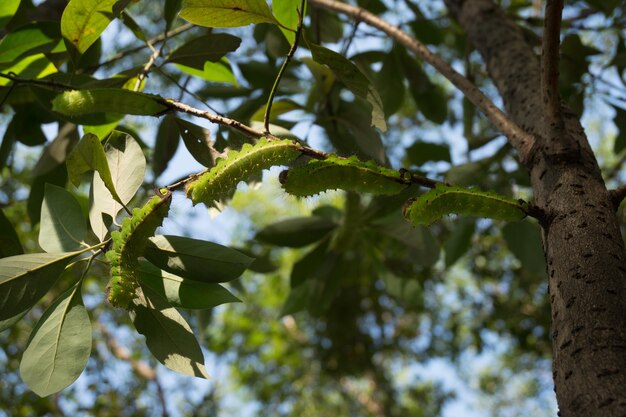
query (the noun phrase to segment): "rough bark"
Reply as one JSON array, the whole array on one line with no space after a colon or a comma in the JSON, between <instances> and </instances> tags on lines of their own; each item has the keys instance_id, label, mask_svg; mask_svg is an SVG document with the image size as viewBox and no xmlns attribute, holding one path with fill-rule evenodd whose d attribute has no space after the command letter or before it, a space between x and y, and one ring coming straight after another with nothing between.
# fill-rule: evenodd
<instances>
[{"instance_id":1,"label":"rough bark","mask_svg":"<svg viewBox=\"0 0 626 417\"><path fill-rule=\"evenodd\" d=\"M566 129L561 137L551 138L544 129L539 58L525 41L521 32L491 0L445 0L452 15L466 31L475 48L481 53L489 72L503 99L506 111L523 129L537 137L537 145L533 157L525 164L530 174L536 204L545 214L542 224L545 254L548 266L550 303L552 310L553 372L558 403L561 416L626 416L626 254L611 195L606 188L597 163L578 119L568 109L562 109Z\"/></svg>"}]
</instances>

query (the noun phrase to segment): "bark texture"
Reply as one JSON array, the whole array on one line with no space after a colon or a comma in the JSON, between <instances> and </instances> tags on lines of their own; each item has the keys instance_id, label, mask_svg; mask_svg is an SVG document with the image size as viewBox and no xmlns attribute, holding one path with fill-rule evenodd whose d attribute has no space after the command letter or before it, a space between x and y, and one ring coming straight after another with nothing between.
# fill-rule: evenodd
<instances>
[{"instance_id":1,"label":"bark texture","mask_svg":"<svg viewBox=\"0 0 626 417\"><path fill-rule=\"evenodd\" d=\"M566 109L562 110L565 128L561 137L551 137L544 129L545 124L541 90L541 76L538 54L525 41L521 31L491 0L445 0L450 12L466 31L475 48L481 53L489 72L503 99L506 111L521 126L537 138L533 157L525 162L531 178L536 204L546 215L542 225L549 280L549 293L552 311L553 371L558 404L562 416L626 417L626 254L615 211L615 206L601 176L600 170L578 118Z\"/></svg>"}]
</instances>

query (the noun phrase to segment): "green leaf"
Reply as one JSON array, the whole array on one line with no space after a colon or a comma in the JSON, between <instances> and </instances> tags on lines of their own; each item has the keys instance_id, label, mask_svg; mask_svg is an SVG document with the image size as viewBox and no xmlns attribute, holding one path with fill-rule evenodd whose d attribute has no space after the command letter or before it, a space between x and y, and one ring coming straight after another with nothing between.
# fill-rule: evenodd
<instances>
[{"instance_id":1,"label":"green leaf","mask_svg":"<svg viewBox=\"0 0 626 417\"><path fill-rule=\"evenodd\" d=\"M131 135L115 130L106 140L105 153L111 176L113 187L117 192L120 201L124 204L128 204L143 183L146 165L146 161L142 149ZM111 218L115 218L122 207L113 197L108 188L98 175L94 175L90 197L92 201L90 208L89 215L91 226L98 238L102 241L108 230L107 226L102 218L102 212Z\"/></svg>"},{"instance_id":2,"label":"green leaf","mask_svg":"<svg viewBox=\"0 0 626 417\"><path fill-rule=\"evenodd\" d=\"M377 228L381 233L398 242L406 249L407 257L413 262L424 267L428 267L432 266L438 261L440 252L438 243L429 229L424 227L413 227L408 223L402 219L397 211L393 215L382 221L376 223Z\"/></svg>"},{"instance_id":3,"label":"green leaf","mask_svg":"<svg viewBox=\"0 0 626 417\"><path fill-rule=\"evenodd\" d=\"M424 142L420 142L413 143L407 150L407 158L410 163L411 164L419 166L427 162L434 161L442 161L451 162L450 150L448 145Z\"/></svg>"},{"instance_id":4,"label":"green leaf","mask_svg":"<svg viewBox=\"0 0 626 417\"><path fill-rule=\"evenodd\" d=\"M239 46L241 42L240 38L228 34L220 33L212 33L194 39L184 44L171 53L166 62L176 63L199 70L203 70L205 62L217 62L229 52L235 51Z\"/></svg>"},{"instance_id":5,"label":"green leaf","mask_svg":"<svg viewBox=\"0 0 626 417\"><path fill-rule=\"evenodd\" d=\"M209 61L205 62L202 70L197 69L178 64L174 64L179 70L189 75L200 78L213 83L227 83L236 86L238 85L237 81L233 73L230 62L225 58L223 58L219 61L214 63ZM209 93L209 97L213 95ZM248 95L248 93L244 94L241 95Z\"/></svg>"},{"instance_id":6,"label":"green leaf","mask_svg":"<svg viewBox=\"0 0 626 417\"><path fill-rule=\"evenodd\" d=\"M415 225L428 225L438 220L444 215L454 213L465 216L490 218L495 220L516 221L523 219L526 215L524 204L512 199L504 197L492 192L487 192L476 189L466 189L459 187L438 184L435 188L419 196L404 209L405 217Z\"/></svg>"},{"instance_id":7,"label":"green leaf","mask_svg":"<svg viewBox=\"0 0 626 417\"><path fill-rule=\"evenodd\" d=\"M295 33L299 19L298 12L301 1L299 0L272 0L272 8L274 15L281 25L280 29L290 44L293 44L295 40Z\"/></svg>"},{"instance_id":8,"label":"green leaf","mask_svg":"<svg viewBox=\"0 0 626 417\"><path fill-rule=\"evenodd\" d=\"M445 263L448 267L452 265L467 252L470 246L471 240L475 230L475 221L471 219L460 219L460 221L456 223L452 232L445 245Z\"/></svg>"},{"instance_id":9,"label":"green leaf","mask_svg":"<svg viewBox=\"0 0 626 417\"><path fill-rule=\"evenodd\" d=\"M31 338L22 358L20 366L20 374L25 383L37 394L42 397L61 391L72 383L79 377L86 365L90 355L92 342L91 325L87 311L83 304L79 283L58 297L44 314L33 331Z\"/></svg>"},{"instance_id":10,"label":"green leaf","mask_svg":"<svg viewBox=\"0 0 626 417\"><path fill-rule=\"evenodd\" d=\"M330 232L337 227L336 223L330 220L320 217L312 216L306 217L297 217L283 220L265 227L255 235L257 240L274 245L289 247L300 247L305 246L320 240Z\"/></svg>"},{"instance_id":11,"label":"green leaf","mask_svg":"<svg viewBox=\"0 0 626 417\"><path fill-rule=\"evenodd\" d=\"M118 15L131 0L71 0L64 10L61 20L61 32L67 43L73 47L79 55L84 53L100 36L112 20L118 16Z\"/></svg>"},{"instance_id":12,"label":"green leaf","mask_svg":"<svg viewBox=\"0 0 626 417\"><path fill-rule=\"evenodd\" d=\"M250 24L263 23L278 24L265 0L186 0L179 15L182 18L196 25L208 27L220 27L222 28L246 26Z\"/></svg>"},{"instance_id":13,"label":"green leaf","mask_svg":"<svg viewBox=\"0 0 626 417\"><path fill-rule=\"evenodd\" d=\"M111 174L104 149L98 137L88 132L74 148L68 157L66 162L70 181L77 187L81 184L82 175L87 172L94 170L98 173L101 179L113 197L119 202L121 200L116 191Z\"/></svg>"},{"instance_id":14,"label":"green leaf","mask_svg":"<svg viewBox=\"0 0 626 417\"><path fill-rule=\"evenodd\" d=\"M164 10L163 14L166 22L166 26L165 31L169 31L172 26L172 24L176 18L182 7L183 0L165 0Z\"/></svg>"},{"instance_id":15,"label":"green leaf","mask_svg":"<svg viewBox=\"0 0 626 417\"><path fill-rule=\"evenodd\" d=\"M175 119L178 126L180 134L186 147L194 159L204 166L207 167L213 167L215 164L217 159L221 154L213 148L210 136L210 131L192 123L178 118Z\"/></svg>"},{"instance_id":16,"label":"green leaf","mask_svg":"<svg viewBox=\"0 0 626 417\"><path fill-rule=\"evenodd\" d=\"M57 185L61 187L65 187L67 180L67 172L64 164L60 164L48 173L35 177L32 181L27 203L27 209L32 225L37 224L40 220L41 211L45 188L45 184L49 183Z\"/></svg>"},{"instance_id":17,"label":"green leaf","mask_svg":"<svg viewBox=\"0 0 626 417\"><path fill-rule=\"evenodd\" d=\"M614 123L618 129L618 132L614 144L614 151L616 154L620 152L626 148L626 110L616 106L613 106L615 110L616 114L615 113Z\"/></svg>"},{"instance_id":18,"label":"green leaf","mask_svg":"<svg viewBox=\"0 0 626 417\"><path fill-rule=\"evenodd\" d=\"M145 261L140 261L140 265L138 273L138 278L142 283L147 285L172 305L178 307L190 309L209 309L222 304L226 303L241 302L238 298L233 295L221 285L214 283L207 283L185 279L162 270L150 263Z\"/></svg>"},{"instance_id":19,"label":"green leaf","mask_svg":"<svg viewBox=\"0 0 626 417\"><path fill-rule=\"evenodd\" d=\"M18 322L27 314L29 310L26 310L10 318L4 320L0 320L0 332L4 331L10 328Z\"/></svg>"},{"instance_id":20,"label":"green leaf","mask_svg":"<svg viewBox=\"0 0 626 417\"><path fill-rule=\"evenodd\" d=\"M39 253L18 255L0 259L0 320L5 320L31 308L52 286L70 261L78 253Z\"/></svg>"},{"instance_id":21,"label":"green leaf","mask_svg":"<svg viewBox=\"0 0 626 417\"><path fill-rule=\"evenodd\" d=\"M278 100L274 102L273 101L270 118L270 121L276 121L280 115L296 110L304 109L300 105L293 101L288 99L284 100ZM252 115L251 120L254 121L259 121L263 122L266 108L265 105L261 107Z\"/></svg>"},{"instance_id":22,"label":"green leaf","mask_svg":"<svg viewBox=\"0 0 626 417\"><path fill-rule=\"evenodd\" d=\"M141 115L150 115L154 116L159 115L166 111L167 107L160 97L118 88L98 88L100 89L72 90L66 91L57 95L52 101L52 110L67 116L76 116L97 113L111 113Z\"/></svg>"},{"instance_id":23,"label":"green leaf","mask_svg":"<svg viewBox=\"0 0 626 417\"><path fill-rule=\"evenodd\" d=\"M157 178L166 170L170 160L172 159L178 147L180 139L179 130L174 117L171 113L162 119L162 120L157 133L152 160L152 168L155 178Z\"/></svg>"},{"instance_id":24,"label":"green leaf","mask_svg":"<svg viewBox=\"0 0 626 417\"><path fill-rule=\"evenodd\" d=\"M508 246L511 251L520 262L522 269L527 271L531 274L540 277L546 277L546 269L545 260L542 248L541 236L537 225L530 222L508 223L503 229L503 234Z\"/></svg>"},{"instance_id":25,"label":"green leaf","mask_svg":"<svg viewBox=\"0 0 626 417\"><path fill-rule=\"evenodd\" d=\"M13 226L5 214L3 210L0 209L0 258L22 254L23 250L22 245L16 232Z\"/></svg>"},{"instance_id":26,"label":"green leaf","mask_svg":"<svg viewBox=\"0 0 626 417\"><path fill-rule=\"evenodd\" d=\"M20 4L20 0L3 0L0 4L0 28L4 28L14 16Z\"/></svg>"},{"instance_id":27,"label":"green leaf","mask_svg":"<svg viewBox=\"0 0 626 417\"><path fill-rule=\"evenodd\" d=\"M141 295L134 299L130 307L130 317L137 331L146 337L146 345L156 359L170 369L183 374L204 378L208 378L204 363L204 358L200 347L189 325L176 309L172 307L164 300L157 295L148 287L144 287Z\"/></svg>"},{"instance_id":28,"label":"green leaf","mask_svg":"<svg viewBox=\"0 0 626 417\"><path fill-rule=\"evenodd\" d=\"M67 161L67 159L72 150L79 141L79 137L77 128L74 124L68 123L60 123L57 135L53 141L46 146L33 170L33 175L37 176L46 174L59 165Z\"/></svg>"},{"instance_id":29,"label":"green leaf","mask_svg":"<svg viewBox=\"0 0 626 417\"><path fill-rule=\"evenodd\" d=\"M61 35L58 28L58 24L51 22L37 22L20 27L18 30L8 33L0 42L0 64L11 63L27 53L48 52L60 39ZM0 5L0 13L2 7Z\"/></svg>"},{"instance_id":30,"label":"green leaf","mask_svg":"<svg viewBox=\"0 0 626 417\"><path fill-rule=\"evenodd\" d=\"M150 238L145 254L146 259L158 267L181 277L201 282L214 283L230 281L240 276L251 263L253 259L233 249L215 243L178 236L159 235Z\"/></svg>"},{"instance_id":31,"label":"green leaf","mask_svg":"<svg viewBox=\"0 0 626 417\"><path fill-rule=\"evenodd\" d=\"M86 221L81 208L75 197L63 188L50 184L46 184L45 188L40 221L39 244L42 249L47 252L67 252L79 249L87 234Z\"/></svg>"},{"instance_id":32,"label":"green leaf","mask_svg":"<svg viewBox=\"0 0 626 417\"><path fill-rule=\"evenodd\" d=\"M316 246L293 265L290 276L290 282L291 288L296 288L312 277L319 275L319 270L323 270L324 261L330 257L335 257L334 252L329 257L329 251L330 239L325 239Z\"/></svg>"},{"instance_id":33,"label":"green leaf","mask_svg":"<svg viewBox=\"0 0 626 417\"><path fill-rule=\"evenodd\" d=\"M14 64L7 68L3 68L2 72L6 74L13 74L25 79L36 79L45 77L58 71L54 64L42 53L27 56L19 60ZM0 78L0 86L4 86L9 84L11 81L5 78Z\"/></svg>"},{"instance_id":34,"label":"green leaf","mask_svg":"<svg viewBox=\"0 0 626 417\"><path fill-rule=\"evenodd\" d=\"M384 274L383 280L387 293L397 299L406 307L410 307L416 309L420 309L423 305L424 294L420 282L415 279L403 279L390 274Z\"/></svg>"},{"instance_id":35,"label":"green leaf","mask_svg":"<svg viewBox=\"0 0 626 417\"><path fill-rule=\"evenodd\" d=\"M379 128L382 131L386 131L386 124L384 116L384 112L381 98L374 86L360 70L356 65L342 55L319 45L309 44L314 60L319 63L327 65L341 82L357 96L368 101L372 107L372 126Z\"/></svg>"}]
</instances>

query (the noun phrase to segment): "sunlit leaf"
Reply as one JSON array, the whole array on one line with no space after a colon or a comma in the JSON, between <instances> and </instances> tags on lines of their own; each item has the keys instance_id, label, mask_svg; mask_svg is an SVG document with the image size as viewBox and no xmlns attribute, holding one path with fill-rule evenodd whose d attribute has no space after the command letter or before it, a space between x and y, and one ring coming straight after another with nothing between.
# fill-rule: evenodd
<instances>
[{"instance_id":1,"label":"sunlit leaf","mask_svg":"<svg viewBox=\"0 0 626 417\"><path fill-rule=\"evenodd\" d=\"M187 0L184 4L179 16L188 21L197 25L209 27L233 27L246 26L250 24L261 23L271 23L276 24L277 22L265 0Z\"/></svg>"},{"instance_id":2,"label":"sunlit leaf","mask_svg":"<svg viewBox=\"0 0 626 417\"><path fill-rule=\"evenodd\" d=\"M15 14L20 4L20 0L3 0L0 4L0 28L3 28L11 19Z\"/></svg>"},{"instance_id":3,"label":"sunlit leaf","mask_svg":"<svg viewBox=\"0 0 626 417\"><path fill-rule=\"evenodd\" d=\"M79 249L87 234L86 221L81 208L75 197L63 188L50 184L46 184L40 219L39 244L41 248L47 252L67 252Z\"/></svg>"},{"instance_id":4,"label":"sunlit leaf","mask_svg":"<svg viewBox=\"0 0 626 417\"><path fill-rule=\"evenodd\" d=\"M143 183L146 166L146 161L142 149L132 136L125 133L114 131L106 141L105 154L110 171L113 185L118 194L121 201L125 204L129 203ZM94 175L92 182L91 196L92 200L89 213L90 224L95 233L102 241L108 230L107 226L102 218L102 213L114 219L122 207L113 197L99 175Z\"/></svg>"},{"instance_id":5,"label":"sunlit leaf","mask_svg":"<svg viewBox=\"0 0 626 417\"><path fill-rule=\"evenodd\" d=\"M46 311L36 326L20 363L20 374L25 383L36 393L43 397L60 391L67 387L79 377L87 363L91 351L92 339L90 319L83 304L79 283L61 295Z\"/></svg>"},{"instance_id":6,"label":"sunlit leaf","mask_svg":"<svg viewBox=\"0 0 626 417\"><path fill-rule=\"evenodd\" d=\"M117 16L131 0L71 0L64 10L61 20L61 32L68 43L73 46L79 55L84 53L99 37L113 19Z\"/></svg>"},{"instance_id":7,"label":"sunlit leaf","mask_svg":"<svg viewBox=\"0 0 626 417\"><path fill-rule=\"evenodd\" d=\"M47 52L59 41L61 36L57 24L50 22L37 22L20 27L19 29L6 35L0 42L0 64L11 63L20 57L27 53Z\"/></svg>"},{"instance_id":8,"label":"sunlit leaf","mask_svg":"<svg viewBox=\"0 0 626 417\"><path fill-rule=\"evenodd\" d=\"M75 116L96 113L114 113L140 115L159 115L168 109L159 97L149 95L124 89L102 88L103 89L79 90L74 90L66 91L57 95L52 102L52 110L68 116Z\"/></svg>"}]
</instances>

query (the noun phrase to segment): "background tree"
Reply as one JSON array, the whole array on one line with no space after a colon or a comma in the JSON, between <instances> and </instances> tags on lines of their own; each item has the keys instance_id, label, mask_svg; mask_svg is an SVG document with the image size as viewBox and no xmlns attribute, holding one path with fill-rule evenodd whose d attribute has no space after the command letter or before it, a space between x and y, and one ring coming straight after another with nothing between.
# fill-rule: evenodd
<instances>
[{"instance_id":1,"label":"background tree","mask_svg":"<svg viewBox=\"0 0 626 417\"><path fill-rule=\"evenodd\" d=\"M480 389L494 396L488 407L496 413L551 410L542 400L547 381L540 378L550 356L561 415L623 415L626 402L624 247L616 212L625 189L606 190L619 182L625 144L623 134L624 11L618 2L547 2L545 13L538 2L449 1L424 5L408 1L360 1L356 6L329 0L300 1L221 1L199 0L151 2L73 0L41 2L10 0L0 5L0 82L6 127L0 151L3 166L0 301L7 380L22 379L43 398L66 388L86 369L96 382L62 391L80 409L85 389L95 394L94 410L103 415L168 413L167 392L150 364L128 354L116 339L129 337L113 323L135 326L155 359L181 373L205 378L204 357L196 338L234 366L230 376L275 414L428 415L439 413L450 394L420 377L403 384L395 371L440 356L461 365L467 352L486 352L499 365L480 376ZM169 205L178 211L182 187L194 202L218 208L234 206L250 215L237 250L203 240L154 234ZM347 189L347 193L302 201L279 194L286 208L256 192L230 200L239 181L258 182L261 168L286 164L291 168L279 178L286 190L300 196L307 187ZM8 383L0 390L15 414L72 412L58 396L35 401L33 394ZM218 405L220 393L211 388L175 410L184 415L202 414L201 404ZM110 354L125 361L142 379L106 378ZM171 164L181 138L199 168ZM598 143L592 147L579 122L584 112ZM159 411L128 399L157 397ZM614 141L604 126L614 112L618 133ZM208 308L238 300L233 293L247 302L211 313ZM112 276L108 297L117 310L103 300L108 268ZM518 390L503 382L508 373L517 375ZM539 233L530 217L539 221L547 266L543 261ZM161 187L141 210L150 189ZM491 100L502 101L504 114ZM276 247L305 248L286 252ZM90 313L96 336L89 330Z\"/></svg>"}]
</instances>

